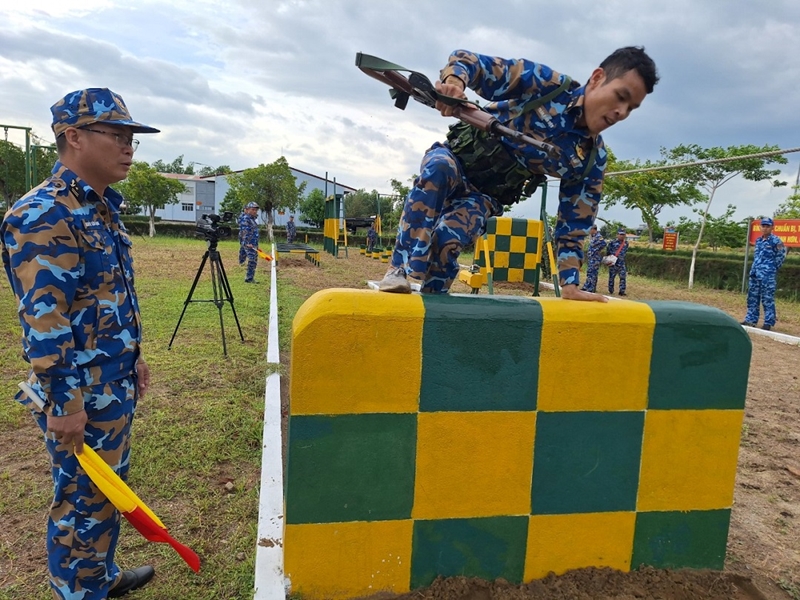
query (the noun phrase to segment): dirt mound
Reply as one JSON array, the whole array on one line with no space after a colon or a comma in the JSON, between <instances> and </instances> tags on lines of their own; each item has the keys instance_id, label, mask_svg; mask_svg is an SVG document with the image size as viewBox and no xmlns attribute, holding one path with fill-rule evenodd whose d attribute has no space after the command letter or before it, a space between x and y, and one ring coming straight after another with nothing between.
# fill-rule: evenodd
<instances>
[{"instance_id":1,"label":"dirt mound","mask_svg":"<svg viewBox=\"0 0 800 600\"><path fill-rule=\"evenodd\" d=\"M393 600L617 600L767 600L749 578L733 573L702 570L661 570L644 567L640 570L626 573L608 568L588 568L570 571L560 576L551 575L524 585L513 585L501 579L491 582L479 579L462 577L439 578L430 586L393 598Z\"/></svg>"}]
</instances>

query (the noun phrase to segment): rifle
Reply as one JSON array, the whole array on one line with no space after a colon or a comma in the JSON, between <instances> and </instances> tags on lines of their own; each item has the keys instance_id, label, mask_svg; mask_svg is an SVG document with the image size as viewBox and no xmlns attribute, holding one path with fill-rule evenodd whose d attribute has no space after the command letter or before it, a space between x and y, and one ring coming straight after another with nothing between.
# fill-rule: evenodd
<instances>
[{"instance_id":1,"label":"rifle","mask_svg":"<svg viewBox=\"0 0 800 600\"><path fill-rule=\"evenodd\" d=\"M557 158L559 151L557 147L551 144L537 140L518 131L513 130L505 126L473 102L463 99L445 95L438 92L428 77L423 74L370 55L357 52L355 64L362 72L390 87L390 94L397 108L405 111L409 97L429 107L435 107L437 100L454 107L454 116L460 120L492 135L505 137L517 142L527 144L544 152L553 158ZM408 77L399 72L408 72Z\"/></svg>"}]
</instances>

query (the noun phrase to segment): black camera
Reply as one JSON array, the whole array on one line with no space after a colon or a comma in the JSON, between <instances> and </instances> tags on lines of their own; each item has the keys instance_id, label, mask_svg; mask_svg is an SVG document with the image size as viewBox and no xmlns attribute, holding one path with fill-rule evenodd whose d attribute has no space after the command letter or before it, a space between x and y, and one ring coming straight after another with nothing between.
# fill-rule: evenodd
<instances>
[{"instance_id":1,"label":"black camera","mask_svg":"<svg viewBox=\"0 0 800 600\"><path fill-rule=\"evenodd\" d=\"M196 226L196 232L197 236L205 238L210 241L216 241L230 237L232 233L231 227L220 223L230 223L233 219L233 211L225 211L220 215L209 213L202 215L202 221L198 222Z\"/></svg>"}]
</instances>

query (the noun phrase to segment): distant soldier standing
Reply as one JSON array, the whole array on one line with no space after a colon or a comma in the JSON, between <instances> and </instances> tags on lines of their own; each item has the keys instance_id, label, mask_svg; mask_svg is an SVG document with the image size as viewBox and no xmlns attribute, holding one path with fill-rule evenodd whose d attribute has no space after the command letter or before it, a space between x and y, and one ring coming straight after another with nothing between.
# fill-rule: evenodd
<instances>
[{"instance_id":1,"label":"distant soldier standing","mask_svg":"<svg viewBox=\"0 0 800 600\"><path fill-rule=\"evenodd\" d=\"M615 278L619 275L619 296L626 296L626 280L627 272L625 260L629 244L626 240L626 231L620 228L617 233L617 238L607 244L607 257L613 256L617 259L609 264L609 273L608 290L609 294L614 294Z\"/></svg>"},{"instance_id":2,"label":"distant soldier standing","mask_svg":"<svg viewBox=\"0 0 800 600\"><path fill-rule=\"evenodd\" d=\"M372 252L375 246L377 239L377 234L374 223L370 225L370 227L367 232L367 252Z\"/></svg>"},{"instance_id":3,"label":"distant soldier standing","mask_svg":"<svg viewBox=\"0 0 800 600\"><path fill-rule=\"evenodd\" d=\"M774 223L771 218L762 218L760 225L762 235L755 242L754 260L749 275L749 285L747 299L747 313L742 325L749 326L755 326L759 319L760 307L763 303L764 313L764 321L762 329L771 330L776 321L776 313L774 296L776 288L776 274L786 258L786 249L779 237L773 234Z\"/></svg>"},{"instance_id":4,"label":"distant soldier standing","mask_svg":"<svg viewBox=\"0 0 800 600\"><path fill-rule=\"evenodd\" d=\"M247 259L247 270L245 279L245 283L256 283L254 279L257 262L257 250L259 234L256 218L259 208L256 202L250 202L245 207L238 221L239 229L239 240L240 244L239 263L241 266Z\"/></svg>"},{"instance_id":5,"label":"distant soldier standing","mask_svg":"<svg viewBox=\"0 0 800 600\"><path fill-rule=\"evenodd\" d=\"M294 220L294 216L290 214L289 220L286 225L287 243L294 243L297 234L296 231L296 226Z\"/></svg>"},{"instance_id":6,"label":"distant soldier standing","mask_svg":"<svg viewBox=\"0 0 800 600\"><path fill-rule=\"evenodd\" d=\"M599 233L596 225L592 225L590 229L590 236L587 254L587 268L586 279L582 289L589 292L596 292L597 281L600 267L602 260L602 252L606 247L607 243L601 234Z\"/></svg>"}]
</instances>

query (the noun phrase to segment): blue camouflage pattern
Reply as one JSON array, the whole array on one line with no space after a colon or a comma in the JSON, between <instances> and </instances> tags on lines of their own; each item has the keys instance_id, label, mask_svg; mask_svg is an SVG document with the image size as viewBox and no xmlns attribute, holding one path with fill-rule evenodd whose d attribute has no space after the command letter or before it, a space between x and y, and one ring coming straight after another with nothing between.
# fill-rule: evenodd
<instances>
[{"instance_id":1,"label":"blue camouflage pattern","mask_svg":"<svg viewBox=\"0 0 800 600\"><path fill-rule=\"evenodd\" d=\"M617 256L617 262L613 265L609 266L609 273L608 290L609 294L614 294L615 280L618 275L619 279L619 294L626 294L627 274L625 259L629 245L627 241L620 242L617 238L608 243L607 248L607 255L613 255Z\"/></svg>"},{"instance_id":2,"label":"blue camouflage pattern","mask_svg":"<svg viewBox=\"0 0 800 600\"><path fill-rule=\"evenodd\" d=\"M98 122L130 127L133 133L157 133L161 131L133 120L121 96L106 88L90 88L71 92L51 107L53 119L51 126L56 138L70 127L80 128Z\"/></svg>"},{"instance_id":3,"label":"blue camouflage pattern","mask_svg":"<svg viewBox=\"0 0 800 600\"><path fill-rule=\"evenodd\" d=\"M761 236L755 241L754 258L749 275L749 283L747 299L747 313L744 321L751 323L758 323L760 309L763 304L764 312L764 324L774 326L777 319L775 304L775 297L777 272L784 262L786 255L786 248L778 236L771 234L767 237Z\"/></svg>"},{"instance_id":4,"label":"blue camouflage pattern","mask_svg":"<svg viewBox=\"0 0 800 600\"><path fill-rule=\"evenodd\" d=\"M481 193L468 183L457 159L446 145L435 143L426 153L420 166L420 174L415 180L404 205L391 262L393 267L404 267L407 275L422 282L421 293L447 293L459 270L457 259L464 247L472 243L485 228L489 217L502 214L502 207L491 197Z\"/></svg>"},{"instance_id":5,"label":"blue camouflage pattern","mask_svg":"<svg viewBox=\"0 0 800 600\"><path fill-rule=\"evenodd\" d=\"M602 261L602 251L607 247L607 242L599 232L591 235L587 251L587 268L586 279L582 287L583 291L596 292L599 272Z\"/></svg>"},{"instance_id":6,"label":"blue camouflage pattern","mask_svg":"<svg viewBox=\"0 0 800 600\"><path fill-rule=\"evenodd\" d=\"M28 382L46 404L44 413L20 393L16 399L30 408L38 425L46 432L47 415L60 416L87 411L86 440L123 478L127 472L131 425L136 401L136 363L140 355L141 321L135 290L131 240L118 216L122 197L109 187L102 198L89 185L58 161L50 178L12 205L0 226L0 251L4 268L16 298L22 331L23 356L31 366ZM51 459L55 496L49 512L47 545L51 587L55 598L71 600L101 600L119 575L114 558L120 515L93 485L79 465L72 450L44 436Z\"/></svg>"},{"instance_id":7,"label":"blue camouflage pattern","mask_svg":"<svg viewBox=\"0 0 800 600\"><path fill-rule=\"evenodd\" d=\"M370 227L367 231L366 240L367 238L367 251L371 252L374 248L377 240L377 232L374 227Z\"/></svg>"},{"instance_id":8,"label":"blue camouflage pattern","mask_svg":"<svg viewBox=\"0 0 800 600\"><path fill-rule=\"evenodd\" d=\"M537 109L524 113L526 104L558 88L566 77L544 65L524 59L504 59L458 50L450 56L448 64L439 74L442 82L449 76L456 76L483 98L490 101L483 108L511 129L557 146L561 152L559 158L551 158L539 149L502 138L502 143L533 174L544 174L561 179L557 224L554 230L560 285L579 284L579 273L583 260L583 241L597 216L607 158L607 153L601 135L593 137L577 125L583 114L586 87L574 82L564 91Z\"/></svg>"},{"instance_id":9,"label":"blue camouflage pattern","mask_svg":"<svg viewBox=\"0 0 800 600\"><path fill-rule=\"evenodd\" d=\"M287 243L292 243L295 241L297 234L296 229L296 225L293 220L288 220L286 226Z\"/></svg>"},{"instance_id":10,"label":"blue camouflage pattern","mask_svg":"<svg viewBox=\"0 0 800 600\"><path fill-rule=\"evenodd\" d=\"M240 249L239 254L239 264L243 265L246 259L247 265L247 270L245 278L245 282L253 282L257 264L257 250L259 239L258 225L256 219L244 212L243 211L238 220Z\"/></svg>"}]
</instances>

